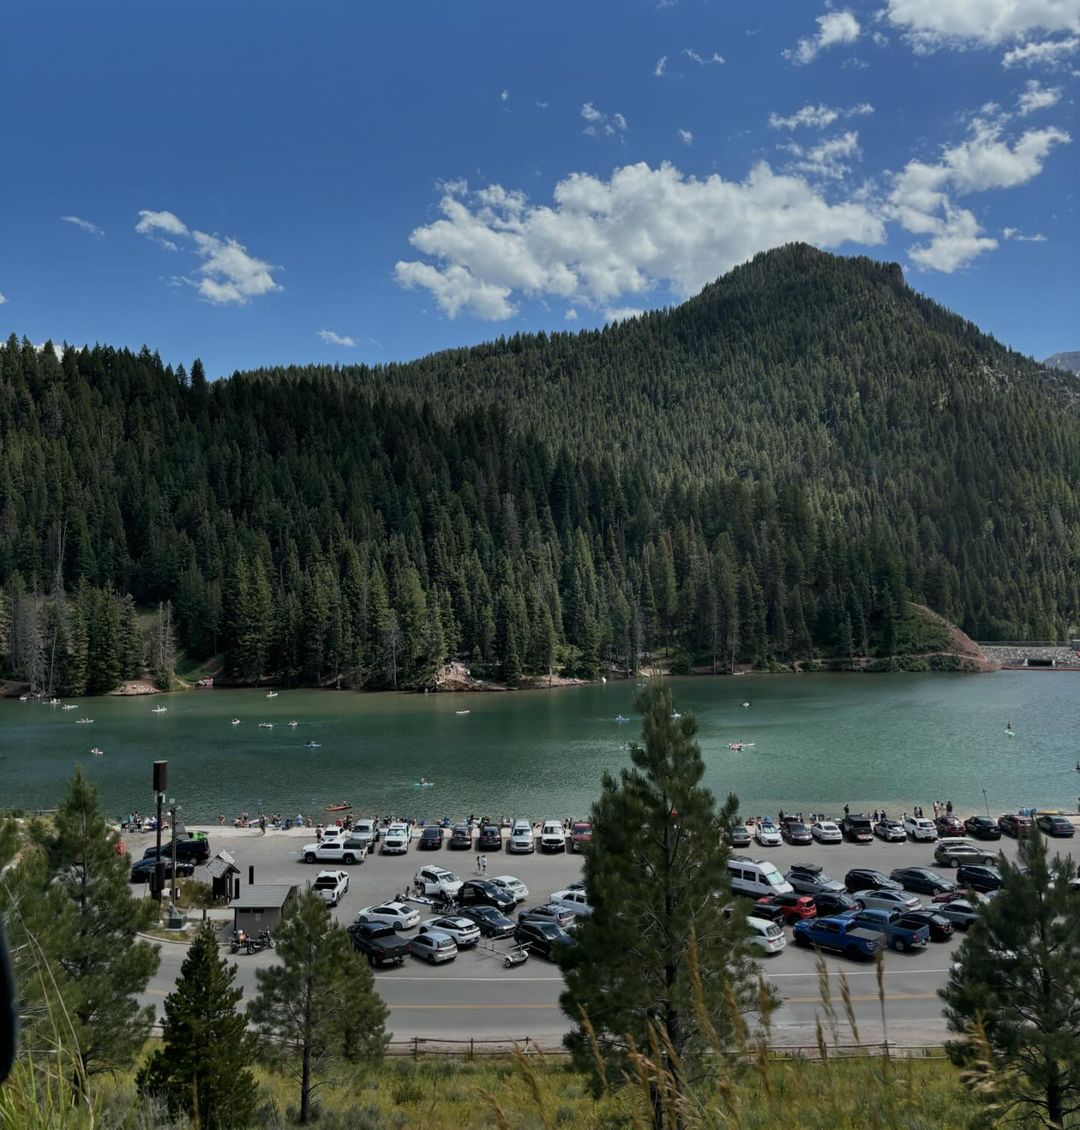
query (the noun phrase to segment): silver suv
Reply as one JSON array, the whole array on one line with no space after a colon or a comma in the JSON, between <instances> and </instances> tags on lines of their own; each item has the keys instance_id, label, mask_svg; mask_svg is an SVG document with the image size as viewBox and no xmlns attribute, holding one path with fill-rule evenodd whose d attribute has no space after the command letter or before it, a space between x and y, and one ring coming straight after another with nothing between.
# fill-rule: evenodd
<instances>
[{"instance_id":1,"label":"silver suv","mask_svg":"<svg viewBox=\"0 0 1080 1130\"><path fill-rule=\"evenodd\" d=\"M793 865L784 876L798 894L814 896L823 893L830 893L841 892L845 890L844 884L828 875L819 864L808 863Z\"/></svg>"}]
</instances>

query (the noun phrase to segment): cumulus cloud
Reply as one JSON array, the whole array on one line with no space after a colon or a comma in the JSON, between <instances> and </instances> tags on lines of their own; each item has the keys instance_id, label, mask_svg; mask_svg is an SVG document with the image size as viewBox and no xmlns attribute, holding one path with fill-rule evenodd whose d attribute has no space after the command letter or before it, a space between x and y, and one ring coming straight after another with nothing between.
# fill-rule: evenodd
<instances>
[{"instance_id":1,"label":"cumulus cloud","mask_svg":"<svg viewBox=\"0 0 1080 1130\"><path fill-rule=\"evenodd\" d=\"M104 235L104 231L91 221L72 215L60 216L60 221L73 225L90 234L100 237Z\"/></svg>"},{"instance_id":2,"label":"cumulus cloud","mask_svg":"<svg viewBox=\"0 0 1080 1130\"><path fill-rule=\"evenodd\" d=\"M975 117L969 128L969 137L959 144L944 148L937 162L910 161L894 179L888 202L890 215L911 233L929 237L929 241L912 247L909 257L920 266L950 272L970 262L980 254L997 247L997 240L984 235L973 213L954 204L954 197L995 189L1013 188L1028 182L1040 173L1052 149L1071 140L1068 134L1058 128L1028 129L1012 140L1003 135L1010 114L999 114L993 117Z\"/></svg>"},{"instance_id":3,"label":"cumulus cloud","mask_svg":"<svg viewBox=\"0 0 1080 1130\"><path fill-rule=\"evenodd\" d=\"M1026 85L1018 100L1018 115L1023 117L1040 110L1052 107L1058 103L1061 93L1060 88L1043 87L1037 80L1029 80Z\"/></svg>"},{"instance_id":4,"label":"cumulus cloud","mask_svg":"<svg viewBox=\"0 0 1080 1130\"><path fill-rule=\"evenodd\" d=\"M1080 37L1070 37L1065 39L1028 42L1008 51L1002 57L1002 63L1006 68L1021 66L1029 68L1039 66L1049 69L1053 69L1061 65L1063 61L1080 50Z\"/></svg>"},{"instance_id":5,"label":"cumulus cloud","mask_svg":"<svg viewBox=\"0 0 1080 1130\"><path fill-rule=\"evenodd\" d=\"M793 114L786 116L774 112L769 115L769 128L793 130L802 127L823 129L842 118L869 115L875 111L871 104L863 102L845 109L833 107L823 104L804 106Z\"/></svg>"},{"instance_id":6,"label":"cumulus cloud","mask_svg":"<svg viewBox=\"0 0 1080 1130\"><path fill-rule=\"evenodd\" d=\"M603 310L603 315L605 322L619 322L635 318L640 316L645 312L643 309L634 307L610 307Z\"/></svg>"},{"instance_id":7,"label":"cumulus cloud","mask_svg":"<svg viewBox=\"0 0 1080 1130\"><path fill-rule=\"evenodd\" d=\"M884 14L891 24L904 32L905 36L918 50L929 51L942 47L997 46L1037 34L1074 33L1080 31L1080 0L888 0Z\"/></svg>"},{"instance_id":8,"label":"cumulus cloud","mask_svg":"<svg viewBox=\"0 0 1080 1130\"><path fill-rule=\"evenodd\" d=\"M692 131L681 128L677 130L677 134L681 142L687 146L692 145L694 138Z\"/></svg>"},{"instance_id":9,"label":"cumulus cloud","mask_svg":"<svg viewBox=\"0 0 1080 1130\"><path fill-rule=\"evenodd\" d=\"M607 114L597 109L592 102L586 102L582 106L580 114L587 124L583 131L587 135L597 137L611 137L624 134L628 129L628 124L624 116L620 113Z\"/></svg>"},{"instance_id":10,"label":"cumulus cloud","mask_svg":"<svg viewBox=\"0 0 1080 1130\"><path fill-rule=\"evenodd\" d=\"M163 232L176 237L201 260L195 280L176 275L182 282L192 285L204 299L214 304L246 304L251 298L282 289L272 276L273 267L249 253L237 240L188 228L174 213L140 210L135 230L174 251L180 251L179 245L172 240L163 239L159 233Z\"/></svg>"},{"instance_id":11,"label":"cumulus cloud","mask_svg":"<svg viewBox=\"0 0 1080 1130\"><path fill-rule=\"evenodd\" d=\"M712 279L761 250L798 239L832 248L848 243L874 245L884 241L884 223L865 201L831 202L803 177L779 174L762 162L741 182L688 176L666 163L657 168L641 163L616 168L608 180L578 172L557 183L552 204L538 204L497 184L473 193L460 186L445 190L439 206L442 217L413 231L409 241L428 261L400 261L395 268L400 285L428 289L444 313L452 317L464 312L489 321L509 318L515 311L515 296L547 296L627 317L626 297L648 295L658 286L688 297Z\"/></svg>"},{"instance_id":12,"label":"cumulus cloud","mask_svg":"<svg viewBox=\"0 0 1080 1130\"><path fill-rule=\"evenodd\" d=\"M847 131L842 134L823 140L812 146L803 146L792 142L779 147L793 156L792 169L810 176L838 179L850 173L853 162L861 156L857 131Z\"/></svg>"},{"instance_id":13,"label":"cumulus cloud","mask_svg":"<svg viewBox=\"0 0 1080 1130\"><path fill-rule=\"evenodd\" d=\"M1 305L7 302L7 299L3 292L0 292L0 305Z\"/></svg>"},{"instance_id":14,"label":"cumulus cloud","mask_svg":"<svg viewBox=\"0 0 1080 1130\"><path fill-rule=\"evenodd\" d=\"M682 53L686 57L700 66L717 65L724 65L726 61L724 57L717 52L714 51L708 54L702 54L690 48L685 48Z\"/></svg>"},{"instance_id":15,"label":"cumulus cloud","mask_svg":"<svg viewBox=\"0 0 1080 1130\"><path fill-rule=\"evenodd\" d=\"M834 46L853 43L858 39L861 29L858 21L851 11L828 11L815 19L819 27L816 34L799 40L795 48L783 51L784 57L797 64L808 64L822 51Z\"/></svg>"},{"instance_id":16,"label":"cumulus cloud","mask_svg":"<svg viewBox=\"0 0 1080 1130\"><path fill-rule=\"evenodd\" d=\"M1002 231L1003 238L1007 241L1030 242L1046 242L1047 238L1043 233L1036 233L1028 235L1013 227L1005 227Z\"/></svg>"},{"instance_id":17,"label":"cumulus cloud","mask_svg":"<svg viewBox=\"0 0 1080 1130\"><path fill-rule=\"evenodd\" d=\"M334 331L325 329L321 329L317 331L317 336L328 344L347 347L355 347L356 343L352 337L345 335L340 335Z\"/></svg>"}]
</instances>

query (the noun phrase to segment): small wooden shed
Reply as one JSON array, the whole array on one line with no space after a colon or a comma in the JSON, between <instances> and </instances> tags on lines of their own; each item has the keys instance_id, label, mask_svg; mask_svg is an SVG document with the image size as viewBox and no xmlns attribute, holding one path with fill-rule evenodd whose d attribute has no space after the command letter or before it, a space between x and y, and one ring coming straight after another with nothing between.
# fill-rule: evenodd
<instances>
[{"instance_id":1,"label":"small wooden shed","mask_svg":"<svg viewBox=\"0 0 1080 1130\"><path fill-rule=\"evenodd\" d=\"M234 930L243 930L250 934L257 934L261 929L276 930L295 902L297 887L292 884L253 884L242 889L239 897L232 900L231 907L234 911Z\"/></svg>"}]
</instances>

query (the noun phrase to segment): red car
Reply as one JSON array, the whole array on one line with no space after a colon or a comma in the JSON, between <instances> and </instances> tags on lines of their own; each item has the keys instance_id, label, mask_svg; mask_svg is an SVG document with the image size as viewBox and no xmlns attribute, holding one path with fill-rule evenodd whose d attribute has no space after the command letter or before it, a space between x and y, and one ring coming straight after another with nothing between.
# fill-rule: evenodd
<instances>
[{"instance_id":1,"label":"red car","mask_svg":"<svg viewBox=\"0 0 1080 1130\"><path fill-rule=\"evenodd\" d=\"M936 828L940 837L963 836L966 834L963 822L958 817L953 814L945 814L938 817L934 822Z\"/></svg>"},{"instance_id":2,"label":"red car","mask_svg":"<svg viewBox=\"0 0 1080 1130\"><path fill-rule=\"evenodd\" d=\"M585 848L591 841L591 826L588 822L579 822L572 823L571 836L571 851L577 853L583 852Z\"/></svg>"},{"instance_id":3,"label":"red car","mask_svg":"<svg viewBox=\"0 0 1080 1130\"><path fill-rule=\"evenodd\" d=\"M817 911L813 898L809 896L792 894L775 894L757 899L756 903L782 907L785 921L791 923L807 918L813 918L817 916Z\"/></svg>"}]
</instances>

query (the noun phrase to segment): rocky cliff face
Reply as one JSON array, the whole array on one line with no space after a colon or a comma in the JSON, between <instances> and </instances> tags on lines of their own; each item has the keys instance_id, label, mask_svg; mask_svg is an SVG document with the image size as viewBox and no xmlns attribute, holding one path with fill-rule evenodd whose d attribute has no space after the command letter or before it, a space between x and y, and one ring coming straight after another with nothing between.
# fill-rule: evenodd
<instances>
[{"instance_id":1,"label":"rocky cliff face","mask_svg":"<svg viewBox=\"0 0 1080 1130\"><path fill-rule=\"evenodd\" d=\"M1075 374L1080 375L1080 351L1072 351L1068 352L1059 352L1045 359L1044 364L1066 370Z\"/></svg>"}]
</instances>

